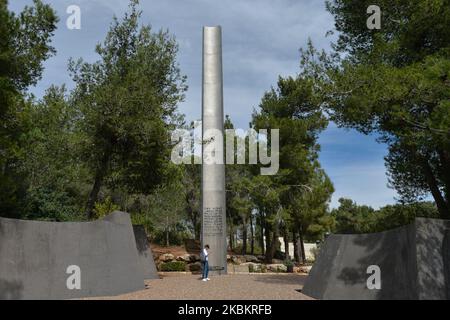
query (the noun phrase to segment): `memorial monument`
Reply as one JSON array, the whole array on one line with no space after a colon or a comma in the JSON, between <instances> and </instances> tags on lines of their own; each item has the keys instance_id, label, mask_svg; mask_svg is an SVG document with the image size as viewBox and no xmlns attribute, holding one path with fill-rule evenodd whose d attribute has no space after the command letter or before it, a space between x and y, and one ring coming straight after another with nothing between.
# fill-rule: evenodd
<instances>
[{"instance_id":1,"label":"memorial monument","mask_svg":"<svg viewBox=\"0 0 450 320\"><path fill-rule=\"evenodd\" d=\"M333 234L329 236L321 247L319 255L312 268L301 292L316 299L324 299L347 300L351 299L364 300L441 300L450 299L450 220L445 220L426 218L417 218L411 224L397 228L377 233L361 234ZM378 287L370 286L377 277L380 284ZM374 267L379 270L374 272Z\"/></svg>"},{"instance_id":2,"label":"memorial monument","mask_svg":"<svg viewBox=\"0 0 450 320\"><path fill-rule=\"evenodd\" d=\"M203 137L202 146L202 202L201 206L202 218L202 247L207 244L210 246L209 265L211 274L226 274L227 261L226 222L225 187L225 174L223 144L223 126L224 122L223 109L222 51L221 26L203 28L203 63L202 98L202 133Z\"/></svg>"}]
</instances>

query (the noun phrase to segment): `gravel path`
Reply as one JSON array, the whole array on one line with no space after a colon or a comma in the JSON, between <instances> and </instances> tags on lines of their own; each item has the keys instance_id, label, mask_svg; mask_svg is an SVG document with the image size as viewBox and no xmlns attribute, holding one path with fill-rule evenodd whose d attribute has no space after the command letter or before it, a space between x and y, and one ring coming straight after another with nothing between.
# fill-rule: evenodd
<instances>
[{"instance_id":1,"label":"gravel path","mask_svg":"<svg viewBox=\"0 0 450 320\"><path fill-rule=\"evenodd\" d=\"M310 298L297 291L302 288L306 276L293 274L239 274L211 277L211 281L205 282L201 281L198 275L176 274L165 274L162 279L152 280L146 281L148 289L118 296L97 298L95 299L142 300L179 300L183 299L192 300L256 300L260 299L275 300L279 299L288 300L302 300Z\"/></svg>"}]
</instances>

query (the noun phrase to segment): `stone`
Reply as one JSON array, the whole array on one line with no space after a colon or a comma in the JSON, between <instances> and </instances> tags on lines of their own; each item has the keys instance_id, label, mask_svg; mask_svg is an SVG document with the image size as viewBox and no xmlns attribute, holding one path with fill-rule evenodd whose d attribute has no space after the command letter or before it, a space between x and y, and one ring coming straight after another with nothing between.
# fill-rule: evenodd
<instances>
[{"instance_id":1,"label":"stone","mask_svg":"<svg viewBox=\"0 0 450 320\"><path fill-rule=\"evenodd\" d=\"M272 259L272 264L282 264L285 262L283 260L277 259Z\"/></svg>"},{"instance_id":2,"label":"stone","mask_svg":"<svg viewBox=\"0 0 450 320\"><path fill-rule=\"evenodd\" d=\"M249 270L249 272L253 272L257 273L261 272L261 264L252 262L248 262L241 265L248 266Z\"/></svg>"},{"instance_id":3,"label":"stone","mask_svg":"<svg viewBox=\"0 0 450 320\"><path fill-rule=\"evenodd\" d=\"M244 257L247 263L248 262L255 262L255 263L259 261L257 257L253 255L245 255Z\"/></svg>"},{"instance_id":4,"label":"stone","mask_svg":"<svg viewBox=\"0 0 450 320\"><path fill-rule=\"evenodd\" d=\"M196 262L188 265L189 271L194 272L200 272L202 270L202 266L200 262Z\"/></svg>"},{"instance_id":5,"label":"stone","mask_svg":"<svg viewBox=\"0 0 450 320\"><path fill-rule=\"evenodd\" d=\"M267 270L270 272L287 272L287 267L283 264L270 264L268 265L267 266Z\"/></svg>"},{"instance_id":6,"label":"stone","mask_svg":"<svg viewBox=\"0 0 450 320\"><path fill-rule=\"evenodd\" d=\"M200 256L196 254L191 254L191 261L196 262L196 261L200 261Z\"/></svg>"},{"instance_id":7,"label":"stone","mask_svg":"<svg viewBox=\"0 0 450 320\"><path fill-rule=\"evenodd\" d=\"M179 256L175 259L179 261L190 262L192 261L191 256L192 255L186 254Z\"/></svg>"},{"instance_id":8,"label":"stone","mask_svg":"<svg viewBox=\"0 0 450 320\"><path fill-rule=\"evenodd\" d=\"M309 274L310 270L311 270L312 266L301 266L303 267L298 267L299 271L298 269L298 273L300 273Z\"/></svg>"},{"instance_id":9,"label":"stone","mask_svg":"<svg viewBox=\"0 0 450 320\"><path fill-rule=\"evenodd\" d=\"M232 266L234 267L234 273L249 273L249 266L244 264L239 264L241 265L236 265Z\"/></svg>"},{"instance_id":10,"label":"stone","mask_svg":"<svg viewBox=\"0 0 450 320\"><path fill-rule=\"evenodd\" d=\"M246 257L240 256L233 256L232 255L231 260L233 263L238 265L247 262L245 258Z\"/></svg>"},{"instance_id":11,"label":"stone","mask_svg":"<svg viewBox=\"0 0 450 320\"><path fill-rule=\"evenodd\" d=\"M263 255L258 255L257 258L259 261L264 261L265 260L265 256Z\"/></svg>"},{"instance_id":12,"label":"stone","mask_svg":"<svg viewBox=\"0 0 450 320\"><path fill-rule=\"evenodd\" d=\"M159 258L159 260L163 262L167 262L171 261L175 259L174 255L169 253L164 253L166 254L162 254Z\"/></svg>"}]
</instances>

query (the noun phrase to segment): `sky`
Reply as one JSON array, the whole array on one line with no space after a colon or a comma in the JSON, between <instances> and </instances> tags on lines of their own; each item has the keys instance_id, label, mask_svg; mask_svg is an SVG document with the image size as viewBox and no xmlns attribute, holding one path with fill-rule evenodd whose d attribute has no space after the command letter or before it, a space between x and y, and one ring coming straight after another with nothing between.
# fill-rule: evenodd
<instances>
[{"instance_id":1,"label":"sky","mask_svg":"<svg viewBox=\"0 0 450 320\"><path fill-rule=\"evenodd\" d=\"M334 37L326 37L326 31L334 29L334 20L325 8L324 0L141 0L142 17L140 23L152 25L153 30L166 29L175 36L179 44L178 60L182 73L187 75L189 88L185 101L180 104L180 111L185 114L187 121L201 119L202 26L222 25L223 36L224 108L237 128L248 129L253 109L257 107L265 91L276 85L279 76L295 75L299 70L299 48L306 46L309 37L317 48L328 50ZM387 152L386 146L376 142L376 137L362 135L353 130L340 129L331 123L327 130L322 133L319 140L321 145L320 162L333 182L336 190L331 201L331 207L337 207L339 197L346 197L375 208L394 203L397 193L389 188L383 159ZM45 70L42 80L29 90L39 98L50 85L66 84L68 88L74 87L66 67L69 59L82 57L85 61L94 62L99 58L94 51L95 45L103 40L114 15L122 17L128 6L128 0L43 0L55 9L60 19L52 44L57 49L57 54L45 62ZM81 30L69 30L65 23L70 15L66 11L71 4L81 8ZM10 0L9 9L18 12L26 5L31 5L32 0Z\"/></svg>"}]
</instances>

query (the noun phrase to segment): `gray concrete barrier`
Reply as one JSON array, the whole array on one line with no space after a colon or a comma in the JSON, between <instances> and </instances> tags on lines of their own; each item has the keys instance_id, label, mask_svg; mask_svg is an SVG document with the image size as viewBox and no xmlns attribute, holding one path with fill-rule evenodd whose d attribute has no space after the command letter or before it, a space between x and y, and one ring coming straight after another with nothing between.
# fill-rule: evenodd
<instances>
[{"instance_id":1,"label":"gray concrete barrier","mask_svg":"<svg viewBox=\"0 0 450 320\"><path fill-rule=\"evenodd\" d=\"M154 260L153 254L150 247L146 232L144 226L140 225L133 225L134 234L140 263L142 268L143 272L144 279L159 279L158 272Z\"/></svg>"},{"instance_id":2,"label":"gray concrete barrier","mask_svg":"<svg viewBox=\"0 0 450 320\"><path fill-rule=\"evenodd\" d=\"M450 221L444 220L417 218L413 224L399 228L383 232L371 234L330 235L322 246L317 260L313 266L303 288L302 293L317 299L366 299L373 300L396 299L450 299L449 293L448 238ZM368 267L374 265L380 267L381 289L368 288L367 281L372 273L368 271Z\"/></svg>"},{"instance_id":3,"label":"gray concrete barrier","mask_svg":"<svg viewBox=\"0 0 450 320\"><path fill-rule=\"evenodd\" d=\"M0 299L67 299L94 296L114 295L144 289L144 276L129 215L121 212L115 212L101 220L90 222L53 222L29 221L0 218ZM69 289L67 285L68 278L74 275L73 271L67 273L69 266L77 266L80 270L80 289Z\"/></svg>"}]
</instances>

